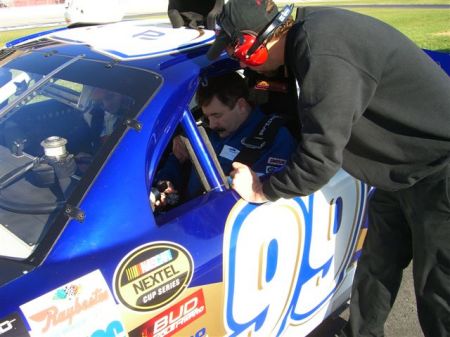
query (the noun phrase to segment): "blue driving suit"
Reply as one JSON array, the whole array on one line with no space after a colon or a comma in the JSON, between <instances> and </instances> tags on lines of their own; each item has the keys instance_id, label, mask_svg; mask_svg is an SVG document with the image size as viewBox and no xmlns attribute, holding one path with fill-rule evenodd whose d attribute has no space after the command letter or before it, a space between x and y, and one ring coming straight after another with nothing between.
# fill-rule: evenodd
<instances>
[{"instance_id":1,"label":"blue driving suit","mask_svg":"<svg viewBox=\"0 0 450 337\"><path fill-rule=\"evenodd\" d=\"M215 131L208 130L208 135L212 146L217 156L224 173L227 175L231 172L233 162L245 145L241 143L247 137L251 137L260 125L260 123L268 116L255 107L245 122L232 134L222 139ZM280 127L273 142L262 149L260 158L251 165L252 170L259 176L263 176L278 170L285 165L287 161L296 148L296 144L295 140L286 127ZM168 180L172 182L179 192L183 189L184 183L182 173L182 166L174 155L170 154L162 169L157 173L155 181ZM195 169L191 169L185 190L184 196L189 199L202 193L202 185Z\"/></svg>"}]
</instances>

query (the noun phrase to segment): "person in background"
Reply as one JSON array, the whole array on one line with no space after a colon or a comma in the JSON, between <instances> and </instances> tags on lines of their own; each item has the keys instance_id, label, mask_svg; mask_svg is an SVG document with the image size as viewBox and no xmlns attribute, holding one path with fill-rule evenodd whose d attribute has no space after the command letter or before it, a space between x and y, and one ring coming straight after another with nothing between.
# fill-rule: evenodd
<instances>
[{"instance_id":1,"label":"person in background","mask_svg":"<svg viewBox=\"0 0 450 337\"><path fill-rule=\"evenodd\" d=\"M338 8L316 7L299 8L295 22L291 17L292 7L287 6L280 12L271 0L228 0L218 18L218 35L207 55L213 60L224 50L246 67L261 73L269 74L281 66L295 78L299 87L298 114L301 125L299 146L284 167L262 182L249 165L233 162L232 187L248 202L260 202L309 195L322 187L342 168L355 177L376 188L369 203L369 230L357 268L351 297L349 322L342 332L342 336L384 336L384 324L396 297L401 282L403 269L412 261L419 320L426 337L450 336L450 78L418 46L392 27L374 18Z\"/></svg>"},{"instance_id":2,"label":"person in background","mask_svg":"<svg viewBox=\"0 0 450 337\"><path fill-rule=\"evenodd\" d=\"M168 9L167 13L173 28L185 27L195 29L202 27L213 30L215 27L215 21L223 6L224 0L168 0Z\"/></svg>"}]
</instances>

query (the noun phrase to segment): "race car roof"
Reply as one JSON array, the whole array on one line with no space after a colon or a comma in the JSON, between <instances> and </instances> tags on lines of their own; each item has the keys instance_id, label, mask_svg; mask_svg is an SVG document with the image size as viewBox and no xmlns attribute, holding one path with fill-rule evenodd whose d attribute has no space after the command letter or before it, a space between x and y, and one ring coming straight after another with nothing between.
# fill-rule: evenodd
<instances>
[{"instance_id":1,"label":"race car roof","mask_svg":"<svg viewBox=\"0 0 450 337\"><path fill-rule=\"evenodd\" d=\"M34 40L46 39L55 42L51 47L54 51L64 46L64 53L75 54L84 53L92 57L112 59L116 61L127 61L157 59L161 62L161 57L179 54L200 47L206 47L212 43L215 37L214 32L209 30L199 30L183 28L174 29L165 23L158 23L151 20L131 20L110 24L82 27L53 31ZM22 39L13 46L18 48L29 43L33 40Z\"/></svg>"},{"instance_id":2,"label":"race car roof","mask_svg":"<svg viewBox=\"0 0 450 337\"><path fill-rule=\"evenodd\" d=\"M74 29L69 29L60 31L50 34L49 38L61 42L72 44L81 44L88 45L98 52L122 61L155 57L188 50L211 43L215 36L213 31L188 29L183 28L179 29L175 29L154 24L150 21L124 21L115 24L92 26Z\"/></svg>"}]
</instances>

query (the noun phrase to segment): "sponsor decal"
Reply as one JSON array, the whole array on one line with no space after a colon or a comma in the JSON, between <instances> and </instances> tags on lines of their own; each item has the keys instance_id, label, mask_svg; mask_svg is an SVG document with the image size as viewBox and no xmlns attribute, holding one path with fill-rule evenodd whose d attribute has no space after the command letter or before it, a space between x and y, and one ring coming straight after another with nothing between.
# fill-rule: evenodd
<instances>
[{"instance_id":1,"label":"sponsor decal","mask_svg":"<svg viewBox=\"0 0 450 337\"><path fill-rule=\"evenodd\" d=\"M195 332L196 333L190 336L191 337L208 337L207 333L206 332L206 328L201 328L201 329Z\"/></svg>"},{"instance_id":2,"label":"sponsor decal","mask_svg":"<svg viewBox=\"0 0 450 337\"><path fill-rule=\"evenodd\" d=\"M240 152L239 150L235 148L225 144L222 150L219 155L219 156L227 159L233 161L237 156Z\"/></svg>"},{"instance_id":3,"label":"sponsor decal","mask_svg":"<svg viewBox=\"0 0 450 337\"><path fill-rule=\"evenodd\" d=\"M256 83L255 88L255 89L259 90L270 91L285 93L287 93L288 92L287 83L279 81L272 81L274 80L269 81L263 80L261 80Z\"/></svg>"},{"instance_id":4,"label":"sponsor decal","mask_svg":"<svg viewBox=\"0 0 450 337\"><path fill-rule=\"evenodd\" d=\"M268 160L268 164L273 165L279 166L283 166L285 165L287 161L284 159L272 157L269 157Z\"/></svg>"},{"instance_id":5,"label":"sponsor decal","mask_svg":"<svg viewBox=\"0 0 450 337\"><path fill-rule=\"evenodd\" d=\"M0 337L28 337L30 336L21 318L17 313L14 313L0 319Z\"/></svg>"},{"instance_id":6,"label":"sponsor decal","mask_svg":"<svg viewBox=\"0 0 450 337\"><path fill-rule=\"evenodd\" d=\"M109 323L105 330L100 329L94 332L90 337L127 337L127 335L121 322L116 320Z\"/></svg>"},{"instance_id":7,"label":"sponsor decal","mask_svg":"<svg viewBox=\"0 0 450 337\"><path fill-rule=\"evenodd\" d=\"M119 316L116 310L116 306L105 280L98 270L81 277L73 281L45 294L25 304L20 307L26 318L31 328L33 337L38 336L52 337L53 336L77 337L82 336L100 336L97 331L102 331L113 322L116 321L121 325ZM116 332L121 331L115 326ZM117 334L112 335L113 336L122 336Z\"/></svg>"},{"instance_id":8,"label":"sponsor decal","mask_svg":"<svg viewBox=\"0 0 450 337\"><path fill-rule=\"evenodd\" d=\"M267 165L266 168L266 174L268 174L276 172L278 169L279 171L279 167L277 166L273 166Z\"/></svg>"},{"instance_id":9,"label":"sponsor decal","mask_svg":"<svg viewBox=\"0 0 450 337\"><path fill-rule=\"evenodd\" d=\"M172 336L198 318L206 313L204 297L202 290L201 289L180 301L168 309L159 314L146 323L128 333L130 337L168 337ZM193 336L206 336L206 329L201 329Z\"/></svg>"},{"instance_id":10,"label":"sponsor decal","mask_svg":"<svg viewBox=\"0 0 450 337\"><path fill-rule=\"evenodd\" d=\"M193 270L193 260L189 253L182 247L173 243L163 242L156 242L139 247L128 254L121 262L116 270L114 277L114 287L115 293L119 301L128 308L137 311L150 311L160 308L169 303L181 294L191 281Z\"/></svg>"}]
</instances>

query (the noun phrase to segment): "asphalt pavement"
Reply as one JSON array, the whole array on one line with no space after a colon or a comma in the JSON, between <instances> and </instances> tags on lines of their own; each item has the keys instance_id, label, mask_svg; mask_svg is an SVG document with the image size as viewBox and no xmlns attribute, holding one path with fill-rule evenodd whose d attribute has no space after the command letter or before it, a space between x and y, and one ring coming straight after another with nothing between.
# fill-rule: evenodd
<instances>
[{"instance_id":1,"label":"asphalt pavement","mask_svg":"<svg viewBox=\"0 0 450 337\"><path fill-rule=\"evenodd\" d=\"M385 337L423 337L417 315L416 305L412 274L412 265L410 265L404 272L402 283L397 297L393 307L385 325ZM349 311L347 308L339 317L327 319L324 323L306 337L334 337L340 330L346 322L349 315Z\"/></svg>"},{"instance_id":2,"label":"asphalt pavement","mask_svg":"<svg viewBox=\"0 0 450 337\"><path fill-rule=\"evenodd\" d=\"M30 6L14 7L0 8L0 31L21 29L26 28L65 25L64 13L65 9L64 4L57 4L55 5L48 5ZM167 8L167 0L151 0L144 3L140 2L136 2L137 5L125 7L125 18L132 18L143 15L165 15Z\"/></svg>"}]
</instances>

